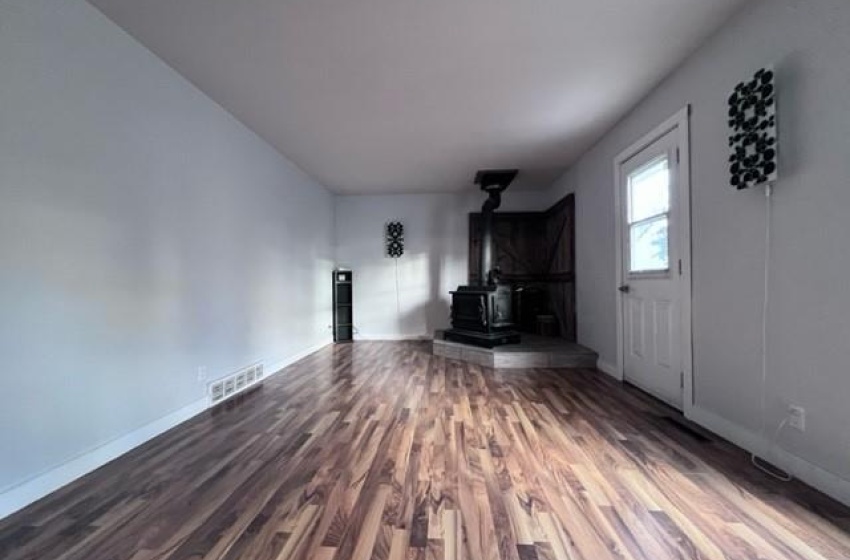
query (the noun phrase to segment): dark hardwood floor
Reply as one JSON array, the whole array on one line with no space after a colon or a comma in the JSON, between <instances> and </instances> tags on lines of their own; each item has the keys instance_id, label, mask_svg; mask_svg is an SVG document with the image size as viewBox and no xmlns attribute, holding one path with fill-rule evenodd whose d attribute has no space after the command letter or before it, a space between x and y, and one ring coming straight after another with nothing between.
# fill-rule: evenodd
<instances>
[{"instance_id":1,"label":"dark hardwood floor","mask_svg":"<svg viewBox=\"0 0 850 560\"><path fill-rule=\"evenodd\" d=\"M678 427L671 410L597 372L582 370L491 370L431 356L427 343L363 343L328 347L267 380L264 387L227 406L201 415L0 523L0 559L9 560L339 559L464 559L571 560L701 558L715 559L850 558L850 510L799 483L780 484L751 467L745 452L706 433Z\"/></svg>"}]
</instances>

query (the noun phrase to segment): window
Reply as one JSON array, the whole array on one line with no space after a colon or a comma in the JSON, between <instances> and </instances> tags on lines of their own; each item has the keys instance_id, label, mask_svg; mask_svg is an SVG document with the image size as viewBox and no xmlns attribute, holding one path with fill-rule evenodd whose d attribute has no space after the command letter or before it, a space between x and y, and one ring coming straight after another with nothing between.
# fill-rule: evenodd
<instances>
[{"instance_id":1,"label":"window","mask_svg":"<svg viewBox=\"0 0 850 560\"><path fill-rule=\"evenodd\" d=\"M668 156L664 155L648 163L630 174L628 178L628 193L629 261L629 273L665 272L669 270L669 255L668 232L670 201L670 172Z\"/></svg>"}]
</instances>

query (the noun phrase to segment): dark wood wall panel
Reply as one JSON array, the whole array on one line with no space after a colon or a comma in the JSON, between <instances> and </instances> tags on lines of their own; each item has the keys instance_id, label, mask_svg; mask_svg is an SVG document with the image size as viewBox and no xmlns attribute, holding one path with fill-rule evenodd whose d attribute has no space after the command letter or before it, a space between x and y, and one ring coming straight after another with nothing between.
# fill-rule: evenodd
<instances>
[{"instance_id":1,"label":"dark wood wall panel","mask_svg":"<svg viewBox=\"0 0 850 560\"><path fill-rule=\"evenodd\" d=\"M494 217L494 263L502 270L502 280L515 288L515 301L519 306L516 315L519 326L524 332L551 332L572 341L576 340L575 295L575 202L574 195L570 194L545 212L497 212ZM481 214L473 212L470 216L469 239L469 280L471 284L478 283L478 265L480 256ZM537 320L538 316L555 316L554 328L546 324L545 319Z\"/></svg>"}]
</instances>

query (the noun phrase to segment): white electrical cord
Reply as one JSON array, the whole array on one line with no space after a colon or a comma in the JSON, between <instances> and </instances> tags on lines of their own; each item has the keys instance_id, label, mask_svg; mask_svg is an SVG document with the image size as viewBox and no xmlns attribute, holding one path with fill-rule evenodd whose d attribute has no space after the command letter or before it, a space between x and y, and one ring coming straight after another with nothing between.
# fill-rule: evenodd
<instances>
[{"instance_id":1,"label":"white electrical cord","mask_svg":"<svg viewBox=\"0 0 850 560\"><path fill-rule=\"evenodd\" d=\"M761 421L761 436L764 437L764 432L766 428L766 420L765 416L766 410L767 351L769 293L771 242L772 203L771 199L772 193L772 184L767 184L765 192L765 222L764 263L763 286L762 324L761 341L761 405L760 409Z\"/></svg>"},{"instance_id":2,"label":"white electrical cord","mask_svg":"<svg viewBox=\"0 0 850 560\"><path fill-rule=\"evenodd\" d=\"M765 190L766 204L765 218L766 222L765 230L764 283L762 314L761 366L761 394L760 415L761 421L760 436L764 439L766 427L766 400L768 317L771 245L772 199L772 184L768 183ZM751 462L756 468L777 479L786 482L793 478L788 474L775 468L769 468L763 465L760 459L755 453L751 453ZM788 423L787 416L777 427L764 452L764 458L768 459L781 431Z\"/></svg>"},{"instance_id":3,"label":"white electrical cord","mask_svg":"<svg viewBox=\"0 0 850 560\"><path fill-rule=\"evenodd\" d=\"M396 292L397 314L397 320L400 325L401 320L400 305L399 285L398 266L398 257L394 257L393 259L395 262L395 288Z\"/></svg>"}]
</instances>

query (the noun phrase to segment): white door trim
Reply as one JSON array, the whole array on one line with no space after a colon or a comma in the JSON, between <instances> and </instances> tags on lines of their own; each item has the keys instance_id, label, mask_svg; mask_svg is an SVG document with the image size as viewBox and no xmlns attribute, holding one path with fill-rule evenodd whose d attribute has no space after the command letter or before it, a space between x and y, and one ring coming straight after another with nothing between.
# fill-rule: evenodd
<instances>
[{"instance_id":1,"label":"white door trim","mask_svg":"<svg viewBox=\"0 0 850 560\"><path fill-rule=\"evenodd\" d=\"M622 297L616 289L624 282L623 259L621 182L622 178L620 171L623 164L660 138L671 132L676 130L679 153L677 188L678 192L678 213L676 237L679 243L682 266L682 275L678 276L681 299L681 349L684 386L682 395L683 411L686 416L690 416L694 403L692 353L692 330L691 315L692 291L691 276L690 145L689 120L690 106L686 106L652 131L641 138L618 155L614 161L614 171L615 203L616 283L613 287L617 296L617 360L614 377L621 381L624 380L624 323ZM674 267L678 268L678 263L670 263Z\"/></svg>"}]
</instances>

